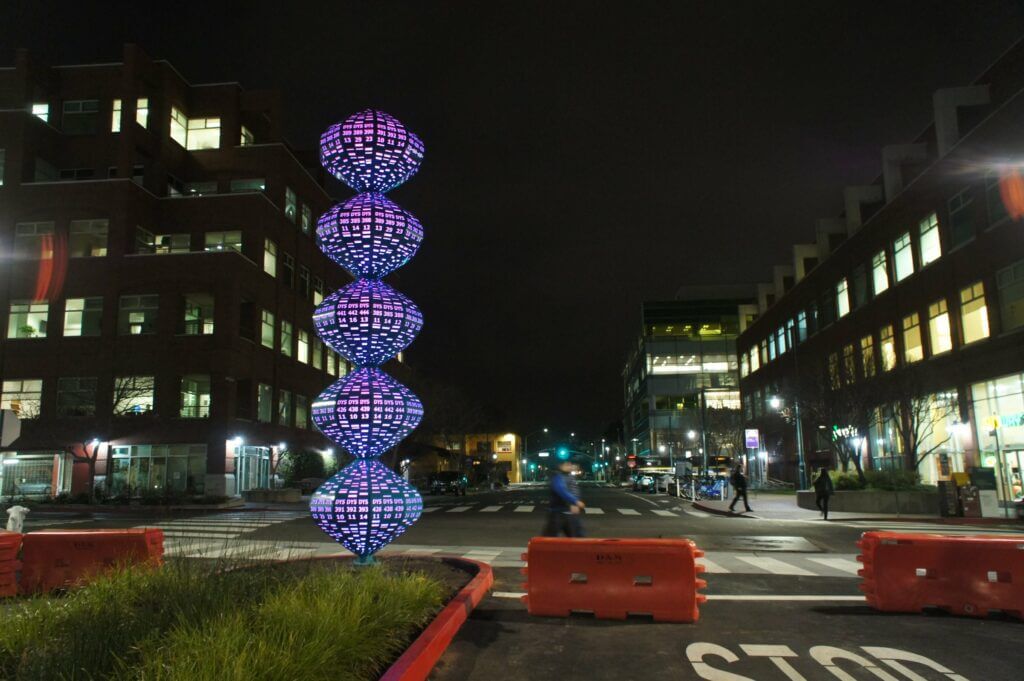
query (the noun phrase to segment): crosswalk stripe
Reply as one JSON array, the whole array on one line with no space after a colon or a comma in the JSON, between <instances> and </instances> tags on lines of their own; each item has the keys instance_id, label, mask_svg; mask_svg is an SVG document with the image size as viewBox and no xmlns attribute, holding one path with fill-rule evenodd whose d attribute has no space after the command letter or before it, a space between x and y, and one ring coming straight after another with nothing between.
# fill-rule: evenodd
<instances>
[{"instance_id":1,"label":"crosswalk stripe","mask_svg":"<svg viewBox=\"0 0 1024 681\"><path fill-rule=\"evenodd\" d=\"M516 512L532 512L536 506L532 505L520 505L513 510Z\"/></svg>"},{"instance_id":2,"label":"crosswalk stripe","mask_svg":"<svg viewBox=\"0 0 1024 681\"><path fill-rule=\"evenodd\" d=\"M498 511L503 507L499 505L500 506L489 506L482 509L481 508L481 512L494 512Z\"/></svg>"},{"instance_id":3,"label":"crosswalk stripe","mask_svg":"<svg viewBox=\"0 0 1024 681\"><path fill-rule=\"evenodd\" d=\"M600 508L590 507L589 506L585 508L585 514L598 515L602 515L605 513L603 509Z\"/></svg>"},{"instance_id":4,"label":"crosswalk stripe","mask_svg":"<svg viewBox=\"0 0 1024 681\"><path fill-rule=\"evenodd\" d=\"M674 517L678 517L676 513L671 511L658 509L653 509L652 512L657 515L662 516Z\"/></svg>"},{"instance_id":5,"label":"crosswalk stripe","mask_svg":"<svg viewBox=\"0 0 1024 681\"><path fill-rule=\"evenodd\" d=\"M422 512L424 513L428 513L439 510L440 506L427 506L425 507L424 507Z\"/></svg>"},{"instance_id":6,"label":"crosswalk stripe","mask_svg":"<svg viewBox=\"0 0 1024 681\"><path fill-rule=\"evenodd\" d=\"M618 510L620 514L625 515L640 515L639 511L629 508L620 508L616 510Z\"/></svg>"},{"instance_id":7,"label":"crosswalk stripe","mask_svg":"<svg viewBox=\"0 0 1024 681\"><path fill-rule=\"evenodd\" d=\"M731 571L723 567L717 563L705 557L703 557L698 559L699 563L704 565L706 569L705 571L709 573L723 574L724 573L730 573Z\"/></svg>"},{"instance_id":8,"label":"crosswalk stripe","mask_svg":"<svg viewBox=\"0 0 1024 681\"><path fill-rule=\"evenodd\" d=\"M850 573L856 575L862 565L856 562L844 558L832 557L808 557L808 560L846 573Z\"/></svg>"},{"instance_id":9,"label":"crosswalk stripe","mask_svg":"<svg viewBox=\"0 0 1024 681\"><path fill-rule=\"evenodd\" d=\"M470 509L473 506L457 506L459 507L454 507L447 510L447 512L452 513L460 513Z\"/></svg>"},{"instance_id":10,"label":"crosswalk stripe","mask_svg":"<svg viewBox=\"0 0 1024 681\"><path fill-rule=\"evenodd\" d=\"M770 557L762 556L747 557L736 555L736 559L766 571L772 574L805 576L816 576L812 572Z\"/></svg>"}]
</instances>

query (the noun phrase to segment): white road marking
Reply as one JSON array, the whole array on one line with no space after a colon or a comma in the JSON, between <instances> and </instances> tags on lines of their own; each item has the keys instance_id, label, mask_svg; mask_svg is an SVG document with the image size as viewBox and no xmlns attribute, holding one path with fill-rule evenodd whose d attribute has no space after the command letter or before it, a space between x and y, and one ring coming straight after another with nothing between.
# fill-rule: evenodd
<instances>
[{"instance_id":1,"label":"white road marking","mask_svg":"<svg viewBox=\"0 0 1024 681\"><path fill-rule=\"evenodd\" d=\"M515 508L515 512L532 512L536 506L533 505L521 505Z\"/></svg>"},{"instance_id":2,"label":"white road marking","mask_svg":"<svg viewBox=\"0 0 1024 681\"><path fill-rule=\"evenodd\" d=\"M766 571L773 574L807 576L814 576L814 573L799 567L785 563L774 558L763 556L748 557L737 555L734 558Z\"/></svg>"},{"instance_id":3,"label":"white road marking","mask_svg":"<svg viewBox=\"0 0 1024 681\"><path fill-rule=\"evenodd\" d=\"M620 514L625 515L640 515L639 511L629 508L620 508L616 510L618 510Z\"/></svg>"},{"instance_id":4,"label":"white road marking","mask_svg":"<svg viewBox=\"0 0 1024 681\"><path fill-rule=\"evenodd\" d=\"M701 518L708 518L712 515L699 510L684 508L683 512L689 515Z\"/></svg>"},{"instance_id":5,"label":"white road marking","mask_svg":"<svg viewBox=\"0 0 1024 681\"><path fill-rule=\"evenodd\" d=\"M422 512L424 513L428 513L439 510L440 506L427 506L425 507L424 507Z\"/></svg>"},{"instance_id":6,"label":"white road marking","mask_svg":"<svg viewBox=\"0 0 1024 681\"><path fill-rule=\"evenodd\" d=\"M585 508L585 514L599 515L604 514L604 510L600 508L590 507L589 506Z\"/></svg>"},{"instance_id":7,"label":"white road marking","mask_svg":"<svg viewBox=\"0 0 1024 681\"><path fill-rule=\"evenodd\" d=\"M677 513L671 511L658 509L654 509L652 512L657 515L661 516L674 517L678 517Z\"/></svg>"},{"instance_id":8,"label":"white road marking","mask_svg":"<svg viewBox=\"0 0 1024 681\"><path fill-rule=\"evenodd\" d=\"M705 572L720 574L731 572L717 563L705 557L702 557L697 559L699 564L703 564L706 568Z\"/></svg>"},{"instance_id":9,"label":"white road marking","mask_svg":"<svg viewBox=\"0 0 1024 681\"><path fill-rule=\"evenodd\" d=\"M448 509L447 512L452 513L460 513L470 509L473 506L459 506Z\"/></svg>"},{"instance_id":10,"label":"white road marking","mask_svg":"<svg viewBox=\"0 0 1024 681\"><path fill-rule=\"evenodd\" d=\"M527 594L524 592L516 592L494 591L491 595L497 598L518 599Z\"/></svg>"},{"instance_id":11,"label":"white road marking","mask_svg":"<svg viewBox=\"0 0 1024 681\"><path fill-rule=\"evenodd\" d=\"M627 492L627 495L641 500L652 505L656 506L657 504L653 501L647 498L630 493Z\"/></svg>"},{"instance_id":12,"label":"white road marking","mask_svg":"<svg viewBox=\"0 0 1024 681\"><path fill-rule=\"evenodd\" d=\"M808 557L807 559L816 563L844 572L856 575L862 564L856 562L848 559L835 557Z\"/></svg>"},{"instance_id":13,"label":"white road marking","mask_svg":"<svg viewBox=\"0 0 1024 681\"><path fill-rule=\"evenodd\" d=\"M494 512L498 511L503 507L501 506L489 506L479 510L481 510L481 512Z\"/></svg>"}]
</instances>

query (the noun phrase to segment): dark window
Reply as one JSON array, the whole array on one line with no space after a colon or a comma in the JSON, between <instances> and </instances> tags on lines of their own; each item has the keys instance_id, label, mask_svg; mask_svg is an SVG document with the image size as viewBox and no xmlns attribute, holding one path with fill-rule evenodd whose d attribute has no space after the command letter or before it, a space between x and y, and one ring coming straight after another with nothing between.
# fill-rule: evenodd
<instances>
[{"instance_id":1,"label":"dark window","mask_svg":"<svg viewBox=\"0 0 1024 681\"><path fill-rule=\"evenodd\" d=\"M82 134L96 134L99 115L98 100L75 100L64 102L61 126L64 133L73 135Z\"/></svg>"},{"instance_id":2,"label":"dark window","mask_svg":"<svg viewBox=\"0 0 1024 681\"><path fill-rule=\"evenodd\" d=\"M252 383L251 379L238 379L236 382L236 398L235 402L236 412L236 418L247 420L253 420L253 396Z\"/></svg>"},{"instance_id":3,"label":"dark window","mask_svg":"<svg viewBox=\"0 0 1024 681\"><path fill-rule=\"evenodd\" d=\"M1024 261L1020 261L1014 265L1000 270L997 274L998 295L1002 327L1002 331L1007 331L1024 326Z\"/></svg>"},{"instance_id":4,"label":"dark window","mask_svg":"<svg viewBox=\"0 0 1024 681\"><path fill-rule=\"evenodd\" d=\"M241 301L239 315L239 336L245 339L255 342L256 307L252 301L246 300Z\"/></svg>"},{"instance_id":5,"label":"dark window","mask_svg":"<svg viewBox=\"0 0 1024 681\"><path fill-rule=\"evenodd\" d=\"M955 247L971 239L975 232L974 221L973 198L971 187L963 190L951 198L948 203L949 209L949 238L951 247Z\"/></svg>"},{"instance_id":6,"label":"dark window","mask_svg":"<svg viewBox=\"0 0 1024 681\"><path fill-rule=\"evenodd\" d=\"M996 172L992 172L987 175L985 179L985 196L989 222L989 226L996 224L1008 216L1005 206L1002 199L1000 188L1000 175Z\"/></svg>"},{"instance_id":7,"label":"dark window","mask_svg":"<svg viewBox=\"0 0 1024 681\"><path fill-rule=\"evenodd\" d=\"M283 253L282 260L282 278L286 286L290 288L295 288L295 265L294 258L290 255L286 253Z\"/></svg>"},{"instance_id":8,"label":"dark window","mask_svg":"<svg viewBox=\"0 0 1024 681\"><path fill-rule=\"evenodd\" d=\"M869 290L865 266L862 265L854 269L852 277L853 281L853 310L865 305L869 298Z\"/></svg>"},{"instance_id":9,"label":"dark window","mask_svg":"<svg viewBox=\"0 0 1024 681\"><path fill-rule=\"evenodd\" d=\"M95 415L95 410L97 379L93 378L59 378L57 394L57 412L59 416L68 417L86 417Z\"/></svg>"},{"instance_id":10,"label":"dark window","mask_svg":"<svg viewBox=\"0 0 1024 681\"><path fill-rule=\"evenodd\" d=\"M308 299L310 295L310 273L307 267L303 266L299 266L299 276L298 280L299 284L299 293L304 299Z\"/></svg>"}]
</instances>

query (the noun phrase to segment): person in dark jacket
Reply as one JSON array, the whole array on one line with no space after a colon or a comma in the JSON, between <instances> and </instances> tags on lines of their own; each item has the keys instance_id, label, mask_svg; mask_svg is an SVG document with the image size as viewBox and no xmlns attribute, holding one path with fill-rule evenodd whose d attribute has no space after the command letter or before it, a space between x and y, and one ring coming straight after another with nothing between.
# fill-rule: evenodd
<instances>
[{"instance_id":1,"label":"person in dark jacket","mask_svg":"<svg viewBox=\"0 0 1024 681\"><path fill-rule=\"evenodd\" d=\"M564 461L559 464L558 470L553 473L550 482L550 505L547 520L543 532L543 536L557 536L563 533L568 537L583 537L583 531L580 516L585 506L579 495L578 486L572 475L574 465L569 461Z\"/></svg>"},{"instance_id":2,"label":"person in dark jacket","mask_svg":"<svg viewBox=\"0 0 1024 681\"><path fill-rule=\"evenodd\" d=\"M752 511L749 505L747 495L747 479L743 473L741 465L737 465L730 479L735 491L735 496L728 508L732 513L737 502L742 497L746 513Z\"/></svg>"},{"instance_id":3,"label":"person in dark jacket","mask_svg":"<svg viewBox=\"0 0 1024 681\"><path fill-rule=\"evenodd\" d=\"M822 513L824 521L828 519L828 512L829 498L834 491L834 485L826 467L820 467L817 474L813 480L812 485L815 491L816 505Z\"/></svg>"}]
</instances>

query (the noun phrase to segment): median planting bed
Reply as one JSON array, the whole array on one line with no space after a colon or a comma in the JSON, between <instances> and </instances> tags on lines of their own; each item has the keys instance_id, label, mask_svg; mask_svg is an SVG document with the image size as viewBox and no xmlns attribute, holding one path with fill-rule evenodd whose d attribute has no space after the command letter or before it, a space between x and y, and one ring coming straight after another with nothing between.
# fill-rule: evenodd
<instances>
[{"instance_id":1,"label":"median planting bed","mask_svg":"<svg viewBox=\"0 0 1024 681\"><path fill-rule=\"evenodd\" d=\"M42 681L61 679L257 680L262 679L378 679L473 575L455 565L441 561L392 558L374 567L353 569L347 560L320 560L228 566L202 561L174 561L160 568L132 567L106 573L86 586L63 594L7 600L0 614L0 678Z\"/></svg>"}]
</instances>

